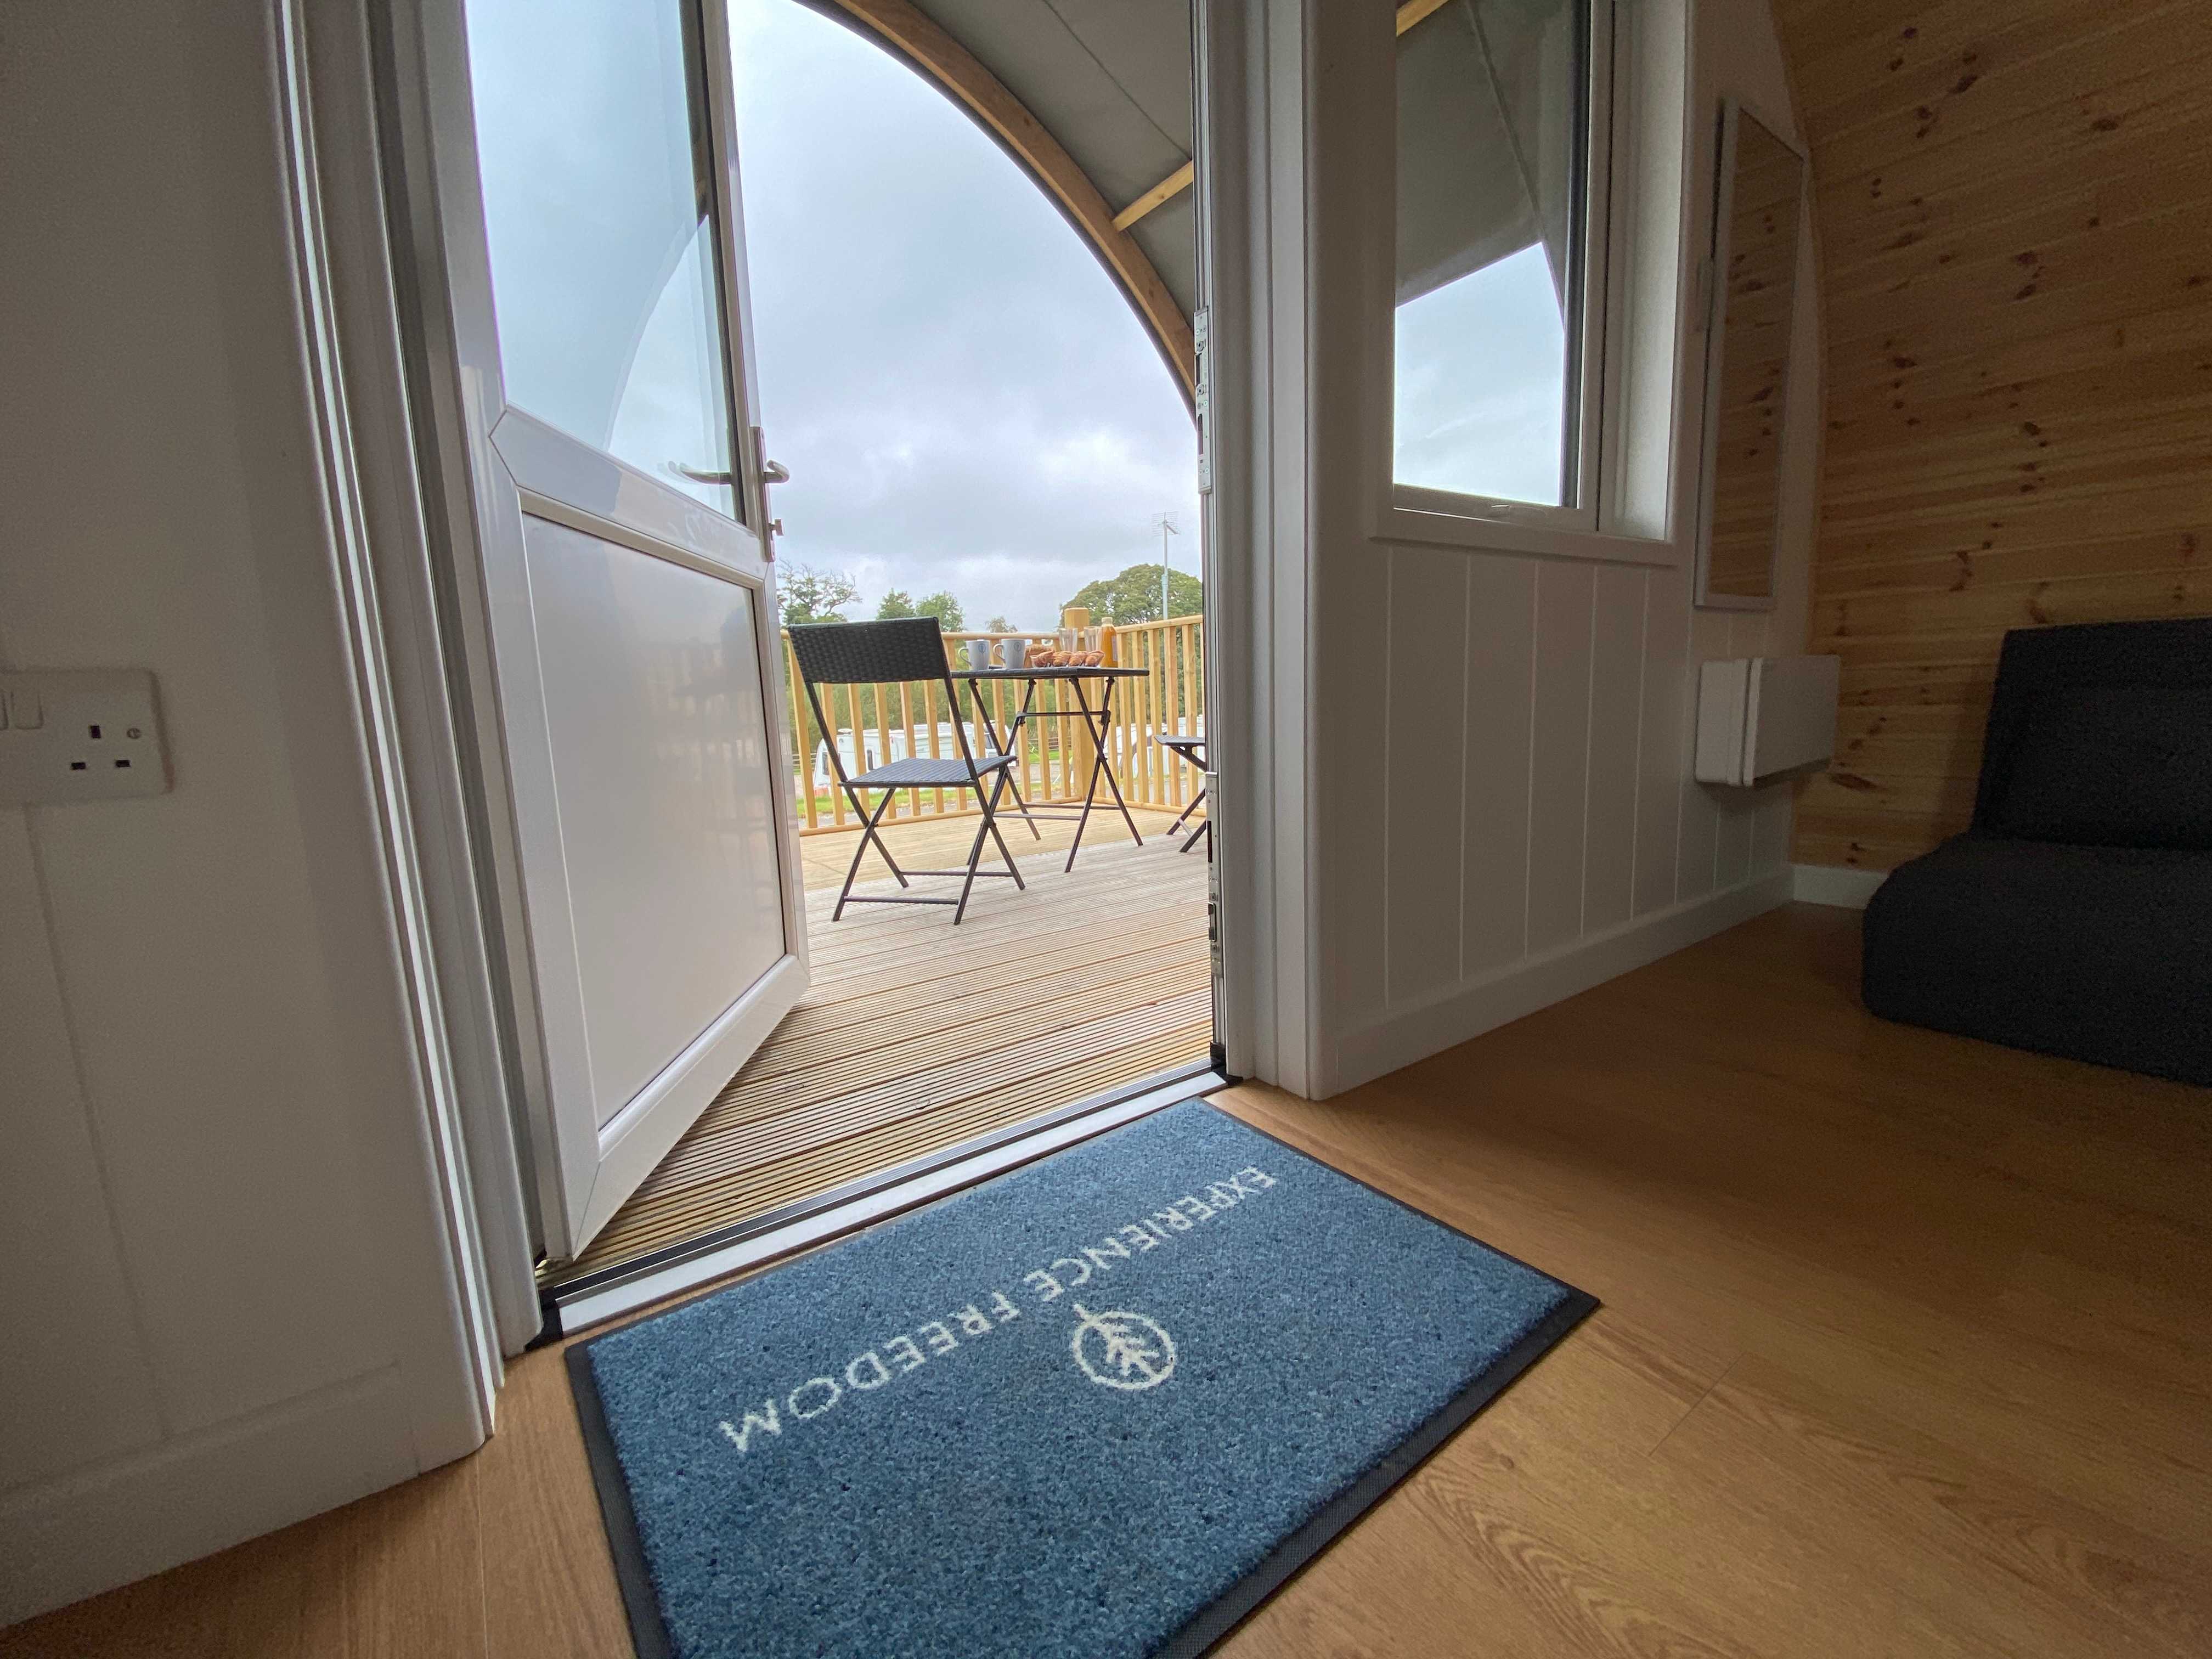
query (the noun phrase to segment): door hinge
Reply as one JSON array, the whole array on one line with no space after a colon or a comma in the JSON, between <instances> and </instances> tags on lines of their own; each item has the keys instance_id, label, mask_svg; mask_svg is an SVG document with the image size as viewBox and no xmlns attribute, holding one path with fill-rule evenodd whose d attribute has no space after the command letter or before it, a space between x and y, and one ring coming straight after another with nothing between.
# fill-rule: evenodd
<instances>
[{"instance_id":1,"label":"door hinge","mask_svg":"<svg viewBox=\"0 0 2212 1659\"><path fill-rule=\"evenodd\" d=\"M1197 487L1200 495L1210 493L1212 488L1211 437L1210 308L1200 307L1192 318L1194 366L1194 406L1198 442Z\"/></svg>"}]
</instances>

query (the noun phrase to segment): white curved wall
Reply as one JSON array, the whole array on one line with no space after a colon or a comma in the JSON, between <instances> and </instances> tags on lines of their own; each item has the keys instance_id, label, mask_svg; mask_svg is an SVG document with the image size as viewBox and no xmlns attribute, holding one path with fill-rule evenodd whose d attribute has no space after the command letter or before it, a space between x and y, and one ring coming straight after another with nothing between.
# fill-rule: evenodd
<instances>
[{"instance_id":1,"label":"white curved wall","mask_svg":"<svg viewBox=\"0 0 2212 1659\"><path fill-rule=\"evenodd\" d=\"M329 535L324 522L285 227L270 9L246 0L90 0L83 5L9 9L0 123L0 302L10 319L0 447L6 545L0 564L0 662L12 668L144 665L155 674L173 765L173 791L143 800L0 811L0 1625L357 1497L457 1454L483 1437L441 1238Z\"/></svg>"},{"instance_id":2,"label":"white curved wall","mask_svg":"<svg viewBox=\"0 0 2212 1659\"><path fill-rule=\"evenodd\" d=\"M1305 1090L1325 1096L1431 1053L1747 917L1787 896L1790 788L1717 792L1692 780L1692 720L1698 666L1707 659L1803 649L1820 405L1817 306L1808 243L1801 288L1784 471L1784 557L1771 613L1695 610L1691 536L1704 347L1684 319L1694 264L1710 242L1712 125L1722 94L1743 97L1794 131L1788 82L1765 0L1653 0L1620 9L1636 21L1642 77L1620 118L1640 127L1633 167L1649 219L1627 255L1638 293L1632 338L1628 486L1639 529L1661 544L1622 558L1555 556L1536 547L1419 544L1378 533L1371 483L1389 464L1375 440L1389 413L1388 294L1389 123L1371 117L1390 101L1389 33L1358 7L1310 10L1310 104L1319 135L1310 148L1312 555L1312 842L1305 876L1316 928Z\"/></svg>"}]
</instances>

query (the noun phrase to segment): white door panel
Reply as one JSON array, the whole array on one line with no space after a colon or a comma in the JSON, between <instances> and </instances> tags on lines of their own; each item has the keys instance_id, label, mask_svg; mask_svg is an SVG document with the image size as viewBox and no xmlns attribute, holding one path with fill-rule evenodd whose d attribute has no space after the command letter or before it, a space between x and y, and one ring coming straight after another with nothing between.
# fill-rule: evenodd
<instances>
[{"instance_id":1,"label":"white door panel","mask_svg":"<svg viewBox=\"0 0 2212 1659\"><path fill-rule=\"evenodd\" d=\"M543 1244L554 1261L578 1254L805 991L807 964L787 711L759 453L723 0L411 0L421 8L442 247L477 545L464 627L486 778L483 783Z\"/></svg>"},{"instance_id":2,"label":"white door panel","mask_svg":"<svg viewBox=\"0 0 2212 1659\"><path fill-rule=\"evenodd\" d=\"M751 529L599 452L580 446L524 410L508 409L491 434L500 463L521 490L526 509L594 531L611 527L630 544L721 574L755 570L761 562L759 542Z\"/></svg>"},{"instance_id":3,"label":"white door panel","mask_svg":"<svg viewBox=\"0 0 2212 1659\"><path fill-rule=\"evenodd\" d=\"M601 1128L787 954L781 878L751 590L543 519L526 517L524 536L570 915L573 918L593 1120Z\"/></svg>"}]
</instances>

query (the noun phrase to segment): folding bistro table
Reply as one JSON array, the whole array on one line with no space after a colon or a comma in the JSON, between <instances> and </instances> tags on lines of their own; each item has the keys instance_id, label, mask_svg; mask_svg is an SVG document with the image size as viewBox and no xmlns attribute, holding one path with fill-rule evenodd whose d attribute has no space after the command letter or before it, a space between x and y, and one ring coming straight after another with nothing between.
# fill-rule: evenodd
<instances>
[{"instance_id":1,"label":"folding bistro table","mask_svg":"<svg viewBox=\"0 0 2212 1659\"><path fill-rule=\"evenodd\" d=\"M1111 705L1116 680L1145 678L1148 670L1101 665L987 669L953 668L955 677L969 683L975 709L982 720L992 750L1018 757L1006 775L1013 806L1039 839L1036 821L1075 821L1078 826L1065 868L1073 871L1102 775L1116 805L1139 846L1143 841L1121 793L1110 759ZM1027 722L1056 718L1079 719L1092 733L1096 755L1080 811L1032 808L1023 797L1018 782L1022 750L1015 747ZM981 681L1026 681L1021 704L1001 739L980 689ZM1034 706L1039 685L1048 681L1069 684L1078 708L1037 709ZM1095 709L1090 703L1084 685L1088 679L1102 682L1101 702Z\"/></svg>"}]
</instances>

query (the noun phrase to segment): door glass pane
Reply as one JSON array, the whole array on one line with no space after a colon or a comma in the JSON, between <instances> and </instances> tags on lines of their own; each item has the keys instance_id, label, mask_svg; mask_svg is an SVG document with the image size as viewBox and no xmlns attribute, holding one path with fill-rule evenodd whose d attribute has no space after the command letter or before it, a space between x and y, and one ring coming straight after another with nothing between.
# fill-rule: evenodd
<instances>
[{"instance_id":1,"label":"door glass pane","mask_svg":"<svg viewBox=\"0 0 2212 1659\"><path fill-rule=\"evenodd\" d=\"M1589 0L1452 0L1399 36L1397 65L1398 191L1394 477L1399 483L1490 498L1557 506L1576 503L1581 371L1580 301L1588 137Z\"/></svg>"},{"instance_id":2,"label":"door glass pane","mask_svg":"<svg viewBox=\"0 0 2212 1659\"><path fill-rule=\"evenodd\" d=\"M733 513L731 431L711 174L695 13L684 3L612 4L605 0L469 0L466 10L478 152L506 401L725 513Z\"/></svg>"}]
</instances>

